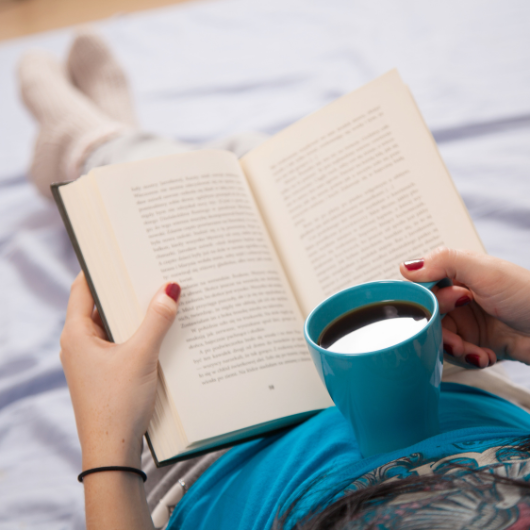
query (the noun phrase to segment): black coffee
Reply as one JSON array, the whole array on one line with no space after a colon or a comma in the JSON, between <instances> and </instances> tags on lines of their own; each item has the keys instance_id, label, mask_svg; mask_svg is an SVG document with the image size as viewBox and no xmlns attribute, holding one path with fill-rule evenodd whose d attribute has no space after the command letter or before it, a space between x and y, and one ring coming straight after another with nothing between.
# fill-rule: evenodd
<instances>
[{"instance_id":1,"label":"black coffee","mask_svg":"<svg viewBox=\"0 0 530 530\"><path fill-rule=\"evenodd\" d=\"M364 306L346 313L329 324L320 335L318 343L321 347L337 353L353 354L375 351L395 345L411 337L420 331L427 323L432 315L422 306L411 302L397 301L385 301Z\"/></svg>"}]
</instances>

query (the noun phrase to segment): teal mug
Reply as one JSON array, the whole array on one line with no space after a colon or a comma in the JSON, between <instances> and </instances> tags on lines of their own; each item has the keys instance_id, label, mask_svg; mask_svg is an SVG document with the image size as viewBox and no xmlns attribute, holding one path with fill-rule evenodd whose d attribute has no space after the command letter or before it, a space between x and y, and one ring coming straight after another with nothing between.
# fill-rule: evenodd
<instances>
[{"instance_id":1,"label":"teal mug","mask_svg":"<svg viewBox=\"0 0 530 530\"><path fill-rule=\"evenodd\" d=\"M421 284L395 280L387 280L366 283L340 291L319 304L306 319L304 330L306 342L320 376L337 408L352 426L362 455L367 456L399 449L413 444L439 433L438 409L443 357L442 329L438 301L430 289L439 282ZM337 353L318 346L319 338L326 327L338 318L355 309L375 303L389 301L411 302L427 309L431 317L422 329L409 338L386 348L365 353Z\"/></svg>"}]
</instances>

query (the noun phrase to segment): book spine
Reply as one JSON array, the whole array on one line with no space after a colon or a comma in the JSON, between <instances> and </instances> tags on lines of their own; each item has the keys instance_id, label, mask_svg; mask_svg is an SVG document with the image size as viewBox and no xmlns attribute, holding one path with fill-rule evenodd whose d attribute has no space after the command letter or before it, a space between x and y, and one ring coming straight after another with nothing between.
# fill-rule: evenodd
<instances>
[{"instance_id":1,"label":"book spine","mask_svg":"<svg viewBox=\"0 0 530 530\"><path fill-rule=\"evenodd\" d=\"M65 182L61 183L56 183L51 185L51 189L53 197L56 203L63 222L80 265L83 272L102 322L109 341L114 342L113 336L107 321L103 308L92 280L90 272L85 260L74 230L69 218L68 213L61 195L60 188L65 185L67 185L71 182ZM158 460L148 433L146 431L145 437L157 467L162 466Z\"/></svg>"},{"instance_id":2,"label":"book spine","mask_svg":"<svg viewBox=\"0 0 530 530\"><path fill-rule=\"evenodd\" d=\"M51 185L52 194L55 201L78 260L87 282L95 304L102 322L109 341L114 342L112 334L101 303L96 290L89 270L80 247L74 230L69 218L69 216L61 195L60 188L71 182L64 182L62 183L56 183Z\"/></svg>"}]
</instances>

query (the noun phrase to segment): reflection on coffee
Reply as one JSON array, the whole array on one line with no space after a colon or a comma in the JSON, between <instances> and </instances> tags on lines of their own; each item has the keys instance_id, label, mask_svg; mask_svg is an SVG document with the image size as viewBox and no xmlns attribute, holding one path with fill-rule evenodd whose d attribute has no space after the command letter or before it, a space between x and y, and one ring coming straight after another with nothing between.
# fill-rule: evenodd
<instances>
[{"instance_id":1,"label":"reflection on coffee","mask_svg":"<svg viewBox=\"0 0 530 530\"><path fill-rule=\"evenodd\" d=\"M413 336L424 328L431 316L428 310L422 306L411 302L397 301L384 301L357 308L341 316L329 324L320 335L318 343L321 347L333 352L349 354L372 352L395 345Z\"/></svg>"}]
</instances>

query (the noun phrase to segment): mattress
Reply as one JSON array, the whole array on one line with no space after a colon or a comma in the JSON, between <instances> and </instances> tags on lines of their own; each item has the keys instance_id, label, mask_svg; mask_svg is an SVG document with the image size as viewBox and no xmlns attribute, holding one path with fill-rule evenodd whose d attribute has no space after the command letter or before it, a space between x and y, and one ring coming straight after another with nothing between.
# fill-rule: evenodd
<instances>
[{"instance_id":1,"label":"mattress","mask_svg":"<svg viewBox=\"0 0 530 530\"><path fill-rule=\"evenodd\" d=\"M523 0L479 0L437 2L377 0L268 0L220 0L213 2L196 2L109 19L95 25L109 42L129 76L143 129L168 137L199 144L228 135L250 130L272 133L396 66L412 91L489 253L530 268L530 3ZM0 528L84 529L83 489L75 478L81 467L80 451L68 391L57 355L70 283L80 269L54 205L39 197L26 177L37 127L20 102L16 82L16 64L23 52L34 47L44 48L64 58L75 28L66 29L1 43L0 52ZM505 363L513 380L530 388L530 370L519 363Z\"/></svg>"}]
</instances>

